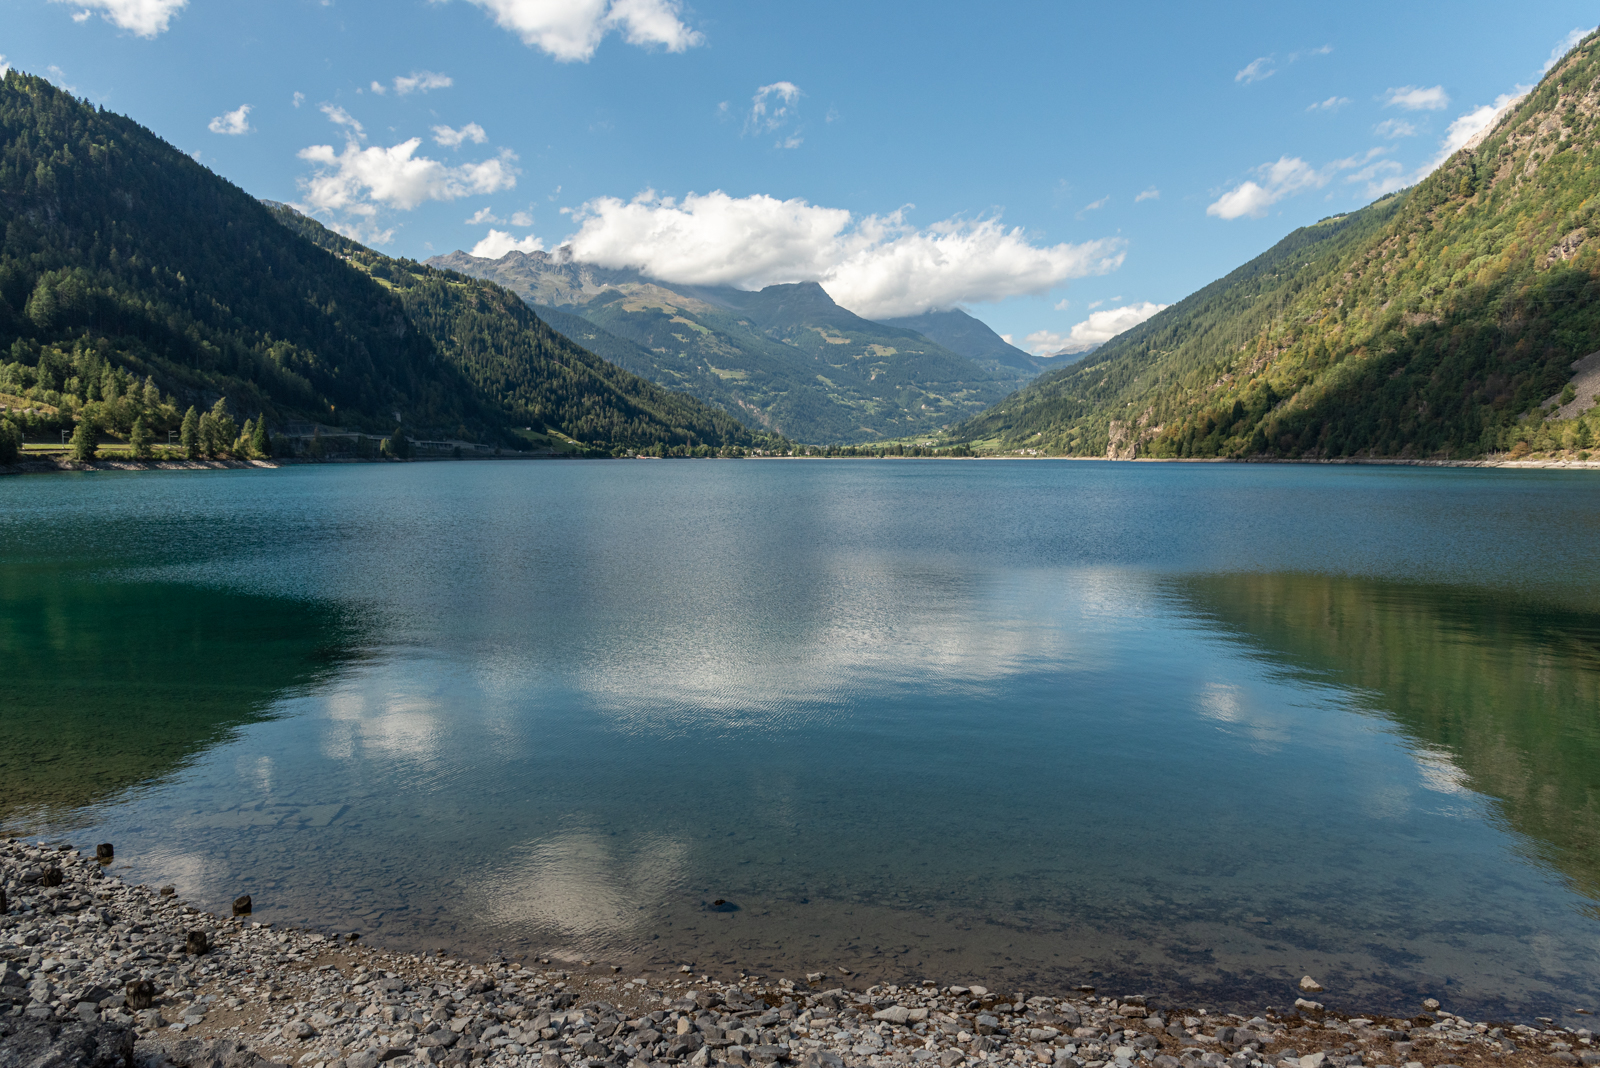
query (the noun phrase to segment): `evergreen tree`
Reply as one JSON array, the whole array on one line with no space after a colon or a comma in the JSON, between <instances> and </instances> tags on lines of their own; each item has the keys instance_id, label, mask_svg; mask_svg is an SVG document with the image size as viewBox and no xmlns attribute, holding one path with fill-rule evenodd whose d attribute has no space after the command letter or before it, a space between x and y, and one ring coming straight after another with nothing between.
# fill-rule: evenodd
<instances>
[{"instance_id":1,"label":"evergreen tree","mask_svg":"<svg viewBox=\"0 0 1600 1068\"><path fill-rule=\"evenodd\" d=\"M252 458L252 445L254 434L254 421L247 418L236 439L231 450L241 458Z\"/></svg>"},{"instance_id":2,"label":"evergreen tree","mask_svg":"<svg viewBox=\"0 0 1600 1068\"><path fill-rule=\"evenodd\" d=\"M227 410L225 398L219 398L207 416L211 421L211 438L208 444L208 453L213 456L219 456L233 448L238 437L237 425ZM205 423L202 419L202 437L204 437L204 429Z\"/></svg>"},{"instance_id":3,"label":"evergreen tree","mask_svg":"<svg viewBox=\"0 0 1600 1068\"><path fill-rule=\"evenodd\" d=\"M263 459L271 458L273 451L273 446L263 412L256 420L251 440L251 447L256 456Z\"/></svg>"},{"instance_id":4,"label":"evergreen tree","mask_svg":"<svg viewBox=\"0 0 1600 1068\"><path fill-rule=\"evenodd\" d=\"M8 419L0 419L0 464L11 464L16 462L21 455L22 433L15 423Z\"/></svg>"},{"instance_id":5,"label":"evergreen tree","mask_svg":"<svg viewBox=\"0 0 1600 1068\"><path fill-rule=\"evenodd\" d=\"M200 419L195 408L191 406L186 413L181 424L180 441L188 459L193 460L200 458L202 446L200 434Z\"/></svg>"},{"instance_id":6,"label":"evergreen tree","mask_svg":"<svg viewBox=\"0 0 1600 1068\"><path fill-rule=\"evenodd\" d=\"M87 462L97 458L97 431L91 419L84 417L79 420L71 440L72 459L81 462Z\"/></svg>"},{"instance_id":7,"label":"evergreen tree","mask_svg":"<svg viewBox=\"0 0 1600 1068\"><path fill-rule=\"evenodd\" d=\"M133 457L139 460L148 460L152 458L153 454L152 444L153 436L147 426L143 415L135 419L130 434L130 441Z\"/></svg>"},{"instance_id":8,"label":"evergreen tree","mask_svg":"<svg viewBox=\"0 0 1600 1068\"><path fill-rule=\"evenodd\" d=\"M208 458L214 458L220 450L216 417L209 411L199 416L199 447L201 454Z\"/></svg>"}]
</instances>

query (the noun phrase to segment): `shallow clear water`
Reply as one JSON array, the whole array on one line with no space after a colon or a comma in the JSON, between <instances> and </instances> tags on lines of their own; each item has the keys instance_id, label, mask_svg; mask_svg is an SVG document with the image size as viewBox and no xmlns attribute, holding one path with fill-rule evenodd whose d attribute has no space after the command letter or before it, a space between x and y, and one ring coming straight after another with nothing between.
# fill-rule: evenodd
<instances>
[{"instance_id":1,"label":"shallow clear water","mask_svg":"<svg viewBox=\"0 0 1600 1068\"><path fill-rule=\"evenodd\" d=\"M1407 1011L1431 993L1463 1012L1524 1016L1600 1008L1600 483L1587 473L1027 462L442 463L13 478L0 483L0 820L10 832L114 843L126 877L168 883L211 908L249 891L259 918L356 931L381 944L797 975L824 967L1042 991L1086 982L1106 989L1180 992L1194 1004L1286 1003L1300 974L1317 975L1332 1006Z\"/></svg>"}]
</instances>

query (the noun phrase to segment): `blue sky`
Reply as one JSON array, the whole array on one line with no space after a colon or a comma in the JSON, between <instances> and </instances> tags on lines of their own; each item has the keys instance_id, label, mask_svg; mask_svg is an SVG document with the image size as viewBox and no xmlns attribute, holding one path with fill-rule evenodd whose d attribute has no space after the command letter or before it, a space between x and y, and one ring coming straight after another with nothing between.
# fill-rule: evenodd
<instances>
[{"instance_id":1,"label":"blue sky","mask_svg":"<svg viewBox=\"0 0 1600 1068\"><path fill-rule=\"evenodd\" d=\"M581 260L639 267L668 281L746 286L815 278L843 305L875 318L961 305L1025 348L1048 353L1098 342L1243 263L1296 227L1360 205L1415 178L1540 74L1556 49L1595 24L1589 5L1553 0L1517 12L1486 4L970 4L812 0L804 5L708 0L0 0L0 62L48 77L93 102L133 117L254 195L294 203L391 254L420 258L460 248L488 254L569 244Z\"/></svg>"}]
</instances>

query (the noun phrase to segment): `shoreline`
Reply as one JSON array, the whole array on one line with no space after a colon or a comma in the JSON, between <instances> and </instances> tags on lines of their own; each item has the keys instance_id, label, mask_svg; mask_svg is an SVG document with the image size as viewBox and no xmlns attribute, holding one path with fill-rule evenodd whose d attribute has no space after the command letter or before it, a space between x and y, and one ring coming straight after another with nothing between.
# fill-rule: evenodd
<instances>
[{"instance_id":1,"label":"shoreline","mask_svg":"<svg viewBox=\"0 0 1600 1068\"><path fill-rule=\"evenodd\" d=\"M1308 465L1335 466L1399 466L1449 468L1553 470L1600 470L1600 460L1513 460L1507 459L1455 460L1360 458L1310 459L1244 458L1135 458L1131 460L1111 460L1101 457L1055 456L996 456L956 457L867 457L753 456L740 459L760 461L799 461L928 460L961 462L978 461L1173 464ZM274 470L290 466L538 460L590 460L584 457L510 454L496 457L433 457L408 459L368 458L241 460L161 460L143 461L108 459L82 462L56 457L26 458L12 465L0 465L0 477L11 475L104 472L193 471L243 469ZM656 456L628 458L654 460Z\"/></svg>"},{"instance_id":2,"label":"shoreline","mask_svg":"<svg viewBox=\"0 0 1600 1068\"><path fill-rule=\"evenodd\" d=\"M224 918L185 905L172 889L125 885L96 859L65 846L12 841L0 842L0 881L9 899L0 923L0 1063L32 1064L40 1050L109 1068L125 1045L138 1068L355 1068L444 1066L448 1068L783 1068L1023 1068L1477 1068L1600 1063L1588 1028L1557 1028L1551 1019L1514 1023L1464 1020L1429 998L1410 1019L1329 1011L1314 1000L1322 989L1308 976L1284 996L1285 1007L1263 1007L1254 1015L1215 1012L1124 991L993 991L979 985L873 983L842 968L785 977L746 975L727 983L686 963L644 968L551 959L471 961L368 947L354 934L335 935L256 922L247 914Z\"/></svg>"}]
</instances>

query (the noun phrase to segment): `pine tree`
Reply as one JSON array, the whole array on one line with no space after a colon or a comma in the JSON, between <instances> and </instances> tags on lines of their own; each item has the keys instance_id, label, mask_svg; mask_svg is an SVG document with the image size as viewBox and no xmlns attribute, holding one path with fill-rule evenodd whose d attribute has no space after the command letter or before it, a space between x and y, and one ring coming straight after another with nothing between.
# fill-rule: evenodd
<instances>
[{"instance_id":1,"label":"pine tree","mask_svg":"<svg viewBox=\"0 0 1600 1068\"><path fill-rule=\"evenodd\" d=\"M191 406L186 413L181 424L180 440L187 458L191 460L198 459L201 453L200 420L195 407Z\"/></svg>"},{"instance_id":2,"label":"pine tree","mask_svg":"<svg viewBox=\"0 0 1600 1068\"><path fill-rule=\"evenodd\" d=\"M264 413L257 417L251 441L252 450L258 458L266 459L272 456L273 446L270 434L267 428Z\"/></svg>"},{"instance_id":3,"label":"pine tree","mask_svg":"<svg viewBox=\"0 0 1600 1068\"><path fill-rule=\"evenodd\" d=\"M161 395L152 378L147 376L143 389L143 403L146 408L153 410L159 407L161 402Z\"/></svg>"},{"instance_id":4,"label":"pine tree","mask_svg":"<svg viewBox=\"0 0 1600 1068\"><path fill-rule=\"evenodd\" d=\"M0 419L0 464L8 464L15 463L21 454L22 434L14 422L8 419Z\"/></svg>"},{"instance_id":5,"label":"pine tree","mask_svg":"<svg viewBox=\"0 0 1600 1068\"><path fill-rule=\"evenodd\" d=\"M97 431L91 419L80 418L71 440L72 458L82 463L94 460L97 456Z\"/></svg>"},{"instance_id":6,"label":"pine tree","mask_svg":"<svg viewBox=\"0 0 1600 1068\"><path fill-rule=\"evenodd\" d=\"M251 458L254 433L254 421L247 418L233 445L233 453L242 458Z\"/></svg>"},{"instance_id":7,"label":"pine tree","mask_svg":"<svg viewBox=\"0 0 1600 1068\"><path fill-rule=\"evenodd\" d=\"M211 437L207 444L207 450L210 455L216 456L231 450L238 437L238 428L232 417L227 411L225 398L219 398L209 413L202 421L202 438L204 438L204 419L210 419L212 428Z\"/></svg>"},{"instance_id":8,"label":"pine tree","mask_svg":"<svg viewBox=\"0 0 1600 1068\"><path fill-rule=\"evenodd\" d=\"M142 415L136 418L131 429L129 439L133 457L139 460L150 460L153 455L152 443L153 437Z\"/></svg>"}]
</instances>

